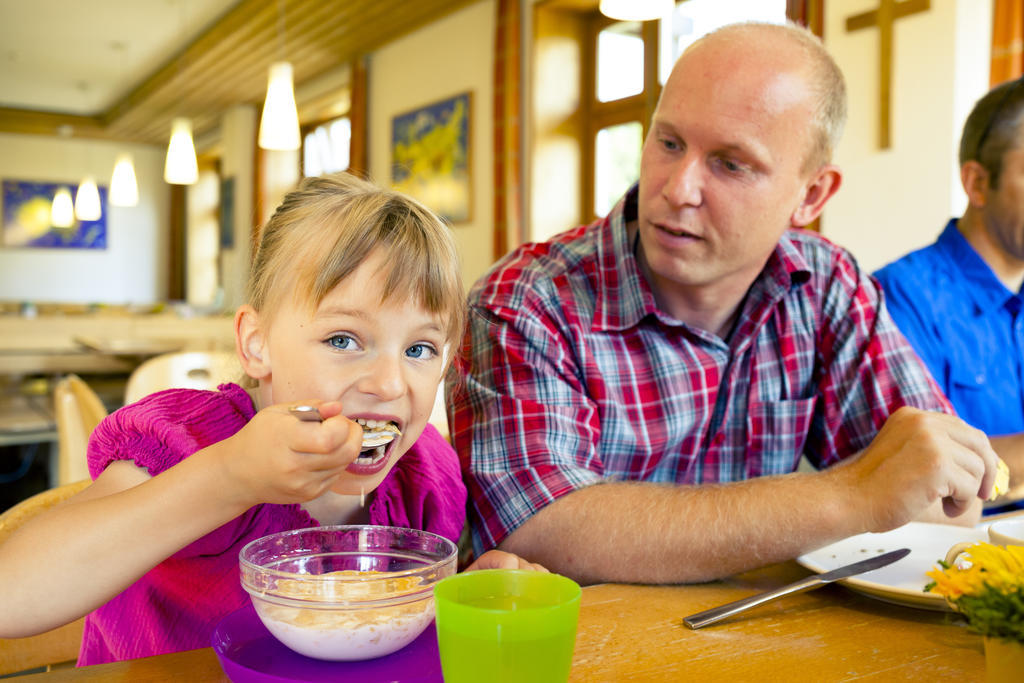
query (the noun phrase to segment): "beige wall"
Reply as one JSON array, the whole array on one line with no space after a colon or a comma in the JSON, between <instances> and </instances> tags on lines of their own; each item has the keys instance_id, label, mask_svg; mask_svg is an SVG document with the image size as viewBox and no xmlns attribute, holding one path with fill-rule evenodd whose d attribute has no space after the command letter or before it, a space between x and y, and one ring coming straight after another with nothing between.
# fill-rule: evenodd
<instances>
[{"instance_id":1,"label":"beige wall","mask_svg":"<svg viewBox=\"0 0 1024 683\"><path fill-rule=\"evenodd\" d=\"M472 214L470 222L453 225L453 231L463 264L463 278L468 287L492 264L493 238L493 137L492 72L496 5L495 0L482 0L396 41L373 53L369 71L369 165L372 179L385 186L390 185L391 121L394 116L466 91L472 91L470 143L472 172Z\"/></svg>"},{"instance_id":2,"label":"beige wall","mask_svg":"<svg viewBox=\"0 0 1024 683\"><path fill-rule=\"evenodd\" d=\"M94 174L98 184L108 187L116 156L124 151L133 153L139 187L139 204L135 207L108 207L107 249L0 248L0 300L53 301L84 303L148 303L166 299L166 269L168 186L162 181L164 150L155 147L29 135L0 134L0 178L11 180L78 183L86 173Z\"/></svg>"},{"instance_id":3,"label":"beige wall","mask_svg":"<svg viewBox=\"0 0 1024 683\"><path fill-rule=\"evenodd\" d=\"M848 125L835 159L845 173L842 187L824 211L822 230L825 236L850 249L864 268L872 271L913 249L932 243L951 216L960 214L965 204L957 170L956 149L964 120L975 100L988 90L988 61L991 26L991 2L980 0L933 0L929 11L898 19L894 29L891 149L877 149L878 30L870 28L847 34L845 24L846 17L877 7L875 0L828 0L826 8L825 42L847 78L850 105Z\"/></svg>"}]
</instances>

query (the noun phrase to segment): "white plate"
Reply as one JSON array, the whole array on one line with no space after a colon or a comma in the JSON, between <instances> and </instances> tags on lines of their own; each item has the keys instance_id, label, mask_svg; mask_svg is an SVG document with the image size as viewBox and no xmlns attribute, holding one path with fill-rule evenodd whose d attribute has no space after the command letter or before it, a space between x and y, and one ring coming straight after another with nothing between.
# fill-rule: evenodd
<instances>
[{"instance_id":1,"label":"white plate","mask_svg":"<svg viewBox=\"0 0 1024 683\"><path fill-rule=\"evenodd\" d=\"M940 596L922 591L930 580L925 573L935 567L952 545L961 542L987 541L987 522L973 528L939 524L913 522L886 533L868 533L850 537L799 557L795 560L804 567L817 573L823 573L850 563L903 547L911 548L911 553L900 560L885 567L837 582L853 590L881 600L897 604L940 611L951 611L944 599Z\"/></svg>"}]
</instances>

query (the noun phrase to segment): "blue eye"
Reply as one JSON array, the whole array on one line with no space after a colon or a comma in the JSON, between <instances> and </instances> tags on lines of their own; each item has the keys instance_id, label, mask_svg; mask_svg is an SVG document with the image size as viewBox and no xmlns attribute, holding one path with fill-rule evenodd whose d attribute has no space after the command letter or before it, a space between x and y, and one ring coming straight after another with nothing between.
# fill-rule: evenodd
<instances>
[{"instance_id":1,"label":"blue eye","mask_svg":"<svg viewBox=\"0 0 1024 683\"><path fill-rule=\"evenodd\" d=\"M350 350L356 348L356 342L354 338L348 335L338 334L337 335L333 335L326 340L326 343L333 348L341 350Z\"/></svg>"},{"instance_id":2,"label":"blue eye","mask_svg":"<svg viewBox=\"0 0 1024 683\"><path fill-rule=\"evenodd\" d=\"M433 358L437 355L435 349L428 345L424 344L414 344L406 349L406 356L412 358L425 360Z\"/></svg>"}]
</instances>

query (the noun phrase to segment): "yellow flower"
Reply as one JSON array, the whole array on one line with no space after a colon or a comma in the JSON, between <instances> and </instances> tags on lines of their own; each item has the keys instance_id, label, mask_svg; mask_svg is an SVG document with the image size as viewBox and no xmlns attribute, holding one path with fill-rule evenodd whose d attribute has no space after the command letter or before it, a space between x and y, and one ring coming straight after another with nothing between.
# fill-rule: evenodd
<instances>
[{"instance_id":1,"label":"yellow flower","mask_svg":"<svg viewBox=\"0 0 1024 683\"><path fill-rule=\"evenodd\" d=\"M973 595L979 593L985 586L985 576L980 567L974 565L965 569L959 569L955 566L948 569L936 568L926 573L935 583L928 589L932 592L939 594L950 600L955 600L964 594Z\"/></svg>"},{"instance_id":2,"label":"yellow flower","mask_svg":"<svg viewBox=\"0 0 1024 683\"><path fill-rule=\"evenodd\" d=\"M1024 586L1024 547L1020 546L1001 547L986 543L979 543L970 547L966 552L970 565L965 567L935 568L926 574L936 582L929 590L953 600L962 595L978 595L986 586L1004 593L1012 592Z\"/></svg>"},{"instance_id":3,"label":"yellow flower","mask_svg":"<svg viewBox=\"0 0 1024 683\"><path fill-rule=\"evenodd\" d=\"M944 563L926 573L933 581L924 590L941 595L958 611L966 617L971 628L980 633L1024 643L1024 547L1018 546L1001 547L986 543L979 543L969 547L965 553L970 565L946 567Z\"/></svg>"},{"instance_id":4,"label":"yellow flower","mask_svg":"<svg viewBox=\"0 0 1024 683\"><path fill-rule=\"evenodd\" d=\"M977 566L984 575L984 583L990 587L1004 593L1008 593L1024 585L1024 547L1020 546L1001 547L985 543L979 543L971 548L968 552L973 568Z\"/></svg>"}]
</instances>

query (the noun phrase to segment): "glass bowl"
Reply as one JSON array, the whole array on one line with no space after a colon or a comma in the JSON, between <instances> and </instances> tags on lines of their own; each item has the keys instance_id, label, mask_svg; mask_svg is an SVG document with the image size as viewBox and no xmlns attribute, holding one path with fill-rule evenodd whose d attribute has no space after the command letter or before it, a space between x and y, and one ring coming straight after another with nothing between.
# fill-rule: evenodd
<instances>
[{"instance_id":1,"label":"glass bowl","mask_svg":"<svg viewBox=\"0 0 1024 683\"><path fill-rule=\"evenodd\" d=\"M434 619L433 585L456 572L456 544L433 533L398 527L361 525L315 527L272 534L248 543L240 552L241 584L250 595L259 618L276 638L297 653L321 660L350 661L380 657L396 651L413 641Z\"/></svg>"}]
</instances>

